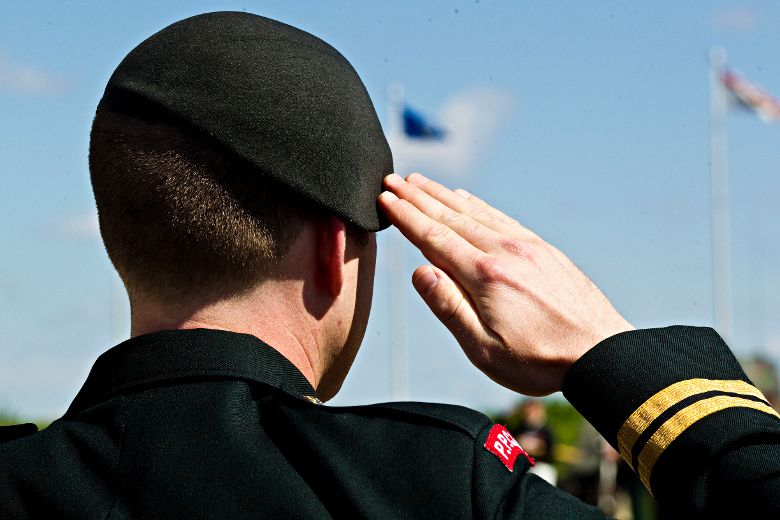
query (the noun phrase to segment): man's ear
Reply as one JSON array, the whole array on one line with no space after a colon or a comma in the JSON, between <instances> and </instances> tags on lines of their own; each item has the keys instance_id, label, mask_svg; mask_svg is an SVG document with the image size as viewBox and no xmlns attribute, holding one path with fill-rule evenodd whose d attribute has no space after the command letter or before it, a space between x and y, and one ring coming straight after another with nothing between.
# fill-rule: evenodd
<instances>
[{"instance_id":1,"label":"man's ear","mask_svg":"<svg viewBox=\"0 0 780 520\"><path fill-rule=\"evenodd\" d=\"M334 216L329 216L316 226L317 268L317 284L320 289L328 292L333 297L338 296L342 289L344 281L344 266L346 250L346 225L342 220Z\"/></svg>"}]
</instances>

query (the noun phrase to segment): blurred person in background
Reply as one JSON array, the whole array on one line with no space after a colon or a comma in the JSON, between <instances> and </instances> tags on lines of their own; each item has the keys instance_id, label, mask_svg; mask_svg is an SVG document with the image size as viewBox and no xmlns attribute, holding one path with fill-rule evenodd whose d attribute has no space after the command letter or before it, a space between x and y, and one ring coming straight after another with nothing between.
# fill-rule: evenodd
<instances>
[{"instance_id":1,"label":"blurred person in background","mask_svg":"<svg viewBox=\"0 0 780 520\"><path fill-rule=\"evenodd\" d=\"M519 418L518 425L510 430L518 442L535 459L535 465L530 471L553 485L557 484L557 471L553 463L554 442L552 433L547 424L547 412L544 402L539 399L525 399L518 406L517 414Z\"/></svg>"},{"instance_id":2,"label":"blurred person in background","mask_svg":"<svg viewBox=\"0 0 780 520\"><path fill-rule=\"evenodd\" d=\"M766 397L768 402L773 406L775 410L780 410L780 385L778 382L777 370L774 364L769 360L760 356L754 356L754 357L742 360L742 365L749 378L754 382L756 386Z\"/></svg>"}]
</instances>

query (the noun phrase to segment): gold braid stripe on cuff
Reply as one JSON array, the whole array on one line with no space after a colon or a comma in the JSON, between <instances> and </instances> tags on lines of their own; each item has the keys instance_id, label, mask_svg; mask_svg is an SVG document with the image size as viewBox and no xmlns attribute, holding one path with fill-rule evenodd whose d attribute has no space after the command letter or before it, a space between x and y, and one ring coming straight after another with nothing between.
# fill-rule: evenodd
<instances>
[{"instance_id":1,"label":"gold braid stripe on cuff","mask_svg":"<svg viewBox=\"0 0 780 520\"><path fill-rule=\"evenodd\" d=\"M757 388L741 380L725 380L691 379L675 383L658 392L646 401L629 416L620 429L617 436L618 449L622 457L631 465L632 461L632 451L636 441L653 421L670 407L689 397L706 392L717 391L737 393L756 397L762 399L766 399Z\"/></svg>"},{"instance_id":2,"label":"gold braid stripe on cuff","mask_svg":"<svg viewBox=\"0 0 780 520\"><path fill-rule=\"evenodd\" d=\"M638 473L645 486L650 490L650 479L654 466L667 447L683 432L699 420L709 415L722 410L735 407L749 408L767 413L780 418L777 412L766 403L733 396L714 396L694 403L678 412L660 426L652 435L641 451L638 458Z\"/></svg>"}]
</instances>

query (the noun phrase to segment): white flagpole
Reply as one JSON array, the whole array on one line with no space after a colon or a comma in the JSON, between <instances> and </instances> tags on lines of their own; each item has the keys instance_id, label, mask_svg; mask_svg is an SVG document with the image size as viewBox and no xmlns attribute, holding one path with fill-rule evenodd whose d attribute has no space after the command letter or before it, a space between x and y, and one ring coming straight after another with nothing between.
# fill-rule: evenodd
<instances>
[{"instance_id":1,"label":"white flagpole","mask_svg":"<svg viewBox=\"0 0 780 520\"><path fill-rule=\"evenodd\" d=\"M109 341L113 344L118 344L130 338L130 329L128 309L128 297L123 283L116 272L113 272L110 280L109 309Z\"/></svg>"},{"instance_id":2,"label":"white flagpole","mask_svg":"<svg viewBox=\"0 0 780 520\"><path fill-rule=\"evenodd\" d=\"M409 370L407 336L406 301L405 292L408 286L406 282L406 243L396 230L392 230L386 243L389 250L387 254L388 261L387 278L390 301L390 355L392 399L398 401L409 400ZM399 144L404 137L403 132L402 112L404 105L404 88L398 84L393 84L388 89L389 134L396 147L393 159L396 173L405 174L402 154L398 152Z\"/></svg>"},{"instance_id":3,"label":"white flagpole","mask_svg":"<svg viewBox=\"0 0 780 520\"><path fill-rule=\"evenodd\" d=\"M710 164L713 288L713 304L715 328L728 343L732 338L731 263L729 193L726 116L728 108L727 93L720 79L725 69L726 55L724 49L714 48L709 51L710 99Z\"/></svg>"}]
</instances>

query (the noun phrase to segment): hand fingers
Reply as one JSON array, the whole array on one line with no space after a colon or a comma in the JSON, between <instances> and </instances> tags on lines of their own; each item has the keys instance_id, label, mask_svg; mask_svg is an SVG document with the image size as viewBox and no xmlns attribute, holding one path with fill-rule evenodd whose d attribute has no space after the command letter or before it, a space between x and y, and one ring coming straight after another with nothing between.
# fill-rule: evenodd
<instances>
[{"instance_id":1,"label":"hand fingers","mask_svg":"<svg viewBox=\"0 0 780 520\"><path fill-rule=\"evenodd\" d=\"M475 279L473 268L485 254L445 225L434 220L427 216L407 200L399 199L393 192L384 192L378 197L379 204L387 217L413 245L417 247L429 261L446 270L462 283L466 283L466 290L476 289L467 282Z\"/></svg>"},{"instance_id":2,"label":"hand fingers","mask_svg":"<svg viewBox=\"0 0 780 520\"><path fill-rule=\"evenodd\" d=\"M418 173L407 176L408 181L449 207L467 215L484 225L499 233L513 235L529 231L513 219L475 196L463 190L453 191L434 181L430 180Z\"/></svg>"},{"instance_id":3,"label":"hand fingers","mask_svg":"<svg viewBox=\"0 0 780 520\"><path fill-rule=\"evenodd\" d=\"M430 265L426 265L418 268L413 274L412 281L415 288L434 314L450 331L462 347L469 358L476 363L482 363L489 354L484 348L492 342L490 333L483 323L464 290L442 270Z\"/></svg>"},{"instance_id":4,"label":"hand fingers","mask_svg":"<svg viewBox=\"0 0 780 520\"><path fill-rule=\"evenodd\" d=\"M390 175L385 180L386 187L401 198L410 202L424 214L454 230L459 235L478 248L486 252L496 248L503 237L494 231L478 222L467 215L449 207L419 188L419 186L406 182L398 175Z\"/></svg>"},{"instance_id":5,"label":"hand fingers","mask_svg":"<svg viewBox=\"0 0 780 520\"><path fill-rule=\"evenodd\" d=\"M466 198L469 202L472 208L472 212L476 214L483 212L491 217L496 222L500 225L510 229L519 229L531 235L536 236L532 231L504 213L473 194L462 189L457 189L456 192L462 197Z\"/></svg>"}]
</instances>

